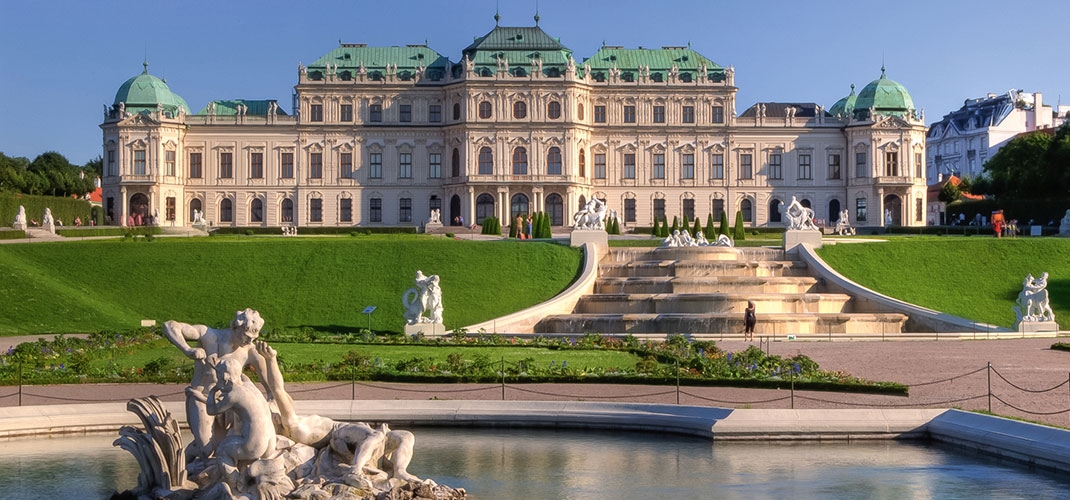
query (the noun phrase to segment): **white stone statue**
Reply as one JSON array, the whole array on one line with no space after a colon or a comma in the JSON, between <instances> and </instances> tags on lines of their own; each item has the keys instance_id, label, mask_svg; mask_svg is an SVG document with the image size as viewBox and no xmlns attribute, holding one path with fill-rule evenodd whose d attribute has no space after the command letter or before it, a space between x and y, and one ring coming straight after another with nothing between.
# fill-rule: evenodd
<instances>
[{"instance_id":1,"label":"white stone statue","mask_svg":"<svg viewBox=\"0 0 1070 500\"><path fill-rule=\"evenodd\" d=\"M717 237L716 241L711 244L711 246L734 247L734 243L726 234L721 234Z\"/></svg>"},{"instance_id":2,"label":"white stone statue","mask_svg":"<svg viewBox=\"0 0 1070 500\"><path fill-rule=\"evenodd\" d=\"M443 320L442 316L443 310L441 292L438 275L426 276L418 269L414 280L416 287L408 289L402 297L402 302L406 309L405 317L408 325L414 325L420 323L433 323L442 324Z\"/></svg>"},{"instance_id":3,"label":"white stone statue","mask_svg":"<svg viewBox=\"0 0 1070 500\"><path fill-rule=\"evenodd\" d=\"M1065 214L1064 218L1061 221L1060 227L1059 234L1064 235L1070 235L1070 209L1068 209Z\"/></svg>"},{"instance_id":4,"label":"white stone statue","mask_svg":"<svg viewBox=\"0 0 1070 500\"><path fill-rule=\"evenodd\" d=\"M705 236L703 231L698 231L695 237L695 242L697 246L708 246L711 244Z\"/></svg>"},{"instance_id":5,"label":"white stone statue","mask_svg":"<svg viewBox=\"0 0 1070 500\"><path fill-rule=\"evenodd\" d=\"M814 222L814 213L812 209L805 207L797 200L793 195L791 202L785 211L788 221L788 230L810 230L817 231L818 229Z\"/></svg>"},{"instance_id":6,"label":"white stone statue","mask_svg":"<svg viewBox=\"0 0 1070 500\"><path fill-rule=\"evenodd\" d=\"M429 219L427 224L441 224L441 218L440 209L435 208L431 211Z\"/></svg>"},{"instance_id":7,"label":"white stone statue","mask_svg":"<svg viewBox=\"0 0 1070 500\"><path fill-rule=\"evenodd\" d=\"M886 209L885 212L885 225L888 226L892 225L893 223L892 211L890 209Z\"/></svg>"},{"instance_id":8,"label":"white stone statue","mask_svg":"<svg viewBox=\"0 0 1070 500\"><path fill-rule=\"evenodd\" d=\"M411 432L392 430L385 424L375 428L363 423L338 422L318 415L298 415L285 386L275 350L257 338L264 321L254 309L239 310L229 329L216 329L172 321L164 323L164 335L195 362L193 380L187 390L187 416L194 439L183 454L178 423L155 397L129 401L128 409L140 416L145 432L125 425L114 444L133 453L141 468L137 488L126 493L135 498L179 498L263 500L289 498L333 498L343 485L357 488L369 498L409 498L416 487L432 489L423 495L450 500L465 498L465 492L423 480L406 471L413 455L415 438ZM242 372L251 366L268 393L262 394Z\"/></svg>"},{"instance_id":9,"label":"white stone statue","mask_svg":"<svg viewBox=\"0 0 1070 500\"><path fill-rule=\"evenodd\" d=\"M50 233L55 234L55 221L52 213L49 207L46 207L43 214L41 223L41 227Z\"/></svg>"},{"instance_id":10,"label":"white stone statue","mask_svg":"<svg viewBox=\"0 0 1070 500\"><path fill-rule=\"evenodd\" d=\"M841 236L856 235L856 230L850 225L849 218L849 209L843 209L840 213L839 219L835 229L837 234Z\"/></svg>"},{"instance_id":11,"label":"white stone statue","mask_svg":"<svg viewBox=\"0 0 1070 500\"><path fill-rule=\"evenodd\" d=\"M1040 278L1035 278L1029 273L1023 283L1023 289L1020 293L1014 307L1018 322L1030 322L1055 321L1054 314L1050 306L1048 293L1046 289L1048 273L1044 272Z\"/></svg>"},{"instance_id":12,"label":"white stone statue","mask_svg":"<svg viewBox=\"0 0 1070 500\"><path fill-rule=\"evenodd\" d=\"M584 208L576 212L573 217L574 224L572 228L582 230L605 230L604 222L607 209L605 204L599 198L592 198L585 206Z\"/></svg>"},{"instance_id":13,"label":"white stone statue","mask_svg":"<svg viewBox=\"0 0 1070 500\"><path fill-rule=\"evenodd\" d=\"M20 205L17 213L14 219L13 224L13 229L23 230L27 229L27 220L24 206Z\"/></svg>"},{"instance_id":14,"label":"white stone statue","mask_svg":"<svg viewBox=\"0 0 1070 500\"><path fill-rule=\"evenodd\" d=\"M206 224L203 218L203 213L198 209L194 209L193 214L193 220L192 225L197 226L202 226Z\"/></svg>"},{"instance_id":15,"label":"white stone statue","mask_svg":"<svg viewBox=\"0 0 1070 500\"><path fill-rule=\"evenodd\" d=\"M687 229L684 229L677 232L680 244L680 246L690 247L691 246L698 246L694 239L692 237Z\"/></svg>"}]
</instances>

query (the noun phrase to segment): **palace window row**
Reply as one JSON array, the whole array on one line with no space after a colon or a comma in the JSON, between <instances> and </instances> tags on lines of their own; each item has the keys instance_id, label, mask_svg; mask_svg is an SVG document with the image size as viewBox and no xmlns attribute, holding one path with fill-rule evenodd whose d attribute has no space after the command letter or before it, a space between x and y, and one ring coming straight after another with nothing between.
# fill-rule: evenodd
<instances>
[{"instance_id":1,"label":"palace window row","mask_svg":"<svg viewBox=\"0 0 1070 500\"><path fill-rule=\"evenodd\" d=\"M402 123L414 123L413 103L399 103L397 107L397 122ZM384 106L377 103L368 105L367 112L367 123L384 123ZM349 123L354 122L354 104L338 104L338 122ZM696 124L695 106L685 105L680 107L679 124ZM312 102L309 106L309 122L325 122L324 104ZM621 123L638 123L636 105L624 105L621 109ZM427 123L442 123L442 104L429 104L427 108ZM710 107L709 124L725 124L725 112L723 104ZM524 101L514 101L512 105L512 118L525 120L528 116L528 103ZM558 101L552 101L546 104L546 117L551 120L559 120L562 116L562 104ZM493 104L489 101L480 101L477 106L477 117L484 120L493 118ZM651 123L660 124L668 123L665 105L655 105L652 110ZM595 105L594 123L607 123L606 105ZM457 121L462 119L462 107L460 103L453 103L452 120ZM585 120L583 103L578 103L576 109L576 118L581 121Z\"/></svg>"}]
</instances>

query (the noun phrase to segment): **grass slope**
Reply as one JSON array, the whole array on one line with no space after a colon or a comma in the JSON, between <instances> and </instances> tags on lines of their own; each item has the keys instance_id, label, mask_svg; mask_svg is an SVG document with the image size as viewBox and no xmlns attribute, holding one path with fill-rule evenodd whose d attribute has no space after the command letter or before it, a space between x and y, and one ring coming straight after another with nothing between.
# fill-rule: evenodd
<instances>
[{"instance_id":1,"label":"grass slope","mask_svg":"<svg viewBox=\"0 0 1070 500\"><path fill-rule=\"evenodd\" d=\"M270 328L313 328L324 331L351 331L368 326L368 317L360 312L368 305L377 305L371 324L376 331L399 331L403 322L402 294L412 286L416 269L441 276L446 328L458 327L489 319L544 301L567 287L578 275L582 257L578 249L540 243L459 241L439 238L394 235L351 238L160 238L148 243L116 240L10 245L0 247L0 335L96 331L104 329L126 330L136 327L141 319L176 320L222 326L242 307L259 309Z\"/></svg>"},{"instance_id":2,"label":"grass slope","mask_svg":"<svg viewBox=\"0 0 1070 500\"><path fill-rule=\"evenodd\" d=\"M1051 305L1061 329L1070 329L1070 239L1042 238L1024 238L1016 239L911 237L893 239L884 243L826 245L817 252L832 267L855 282L889 296L936 310L970 319L1008 327L1013 327L1015 315L1012 309L1027 273L1039 277L1044 271L1049 273L1048 289Z\"/></svg>"}]
</instances>

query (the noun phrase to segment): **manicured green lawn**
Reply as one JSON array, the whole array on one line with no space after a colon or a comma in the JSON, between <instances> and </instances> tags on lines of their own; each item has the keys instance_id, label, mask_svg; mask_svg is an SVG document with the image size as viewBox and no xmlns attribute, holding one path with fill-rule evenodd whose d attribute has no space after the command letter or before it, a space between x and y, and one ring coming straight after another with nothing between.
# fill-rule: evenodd
<instances>
[{"instance_id":1,"label":"manicured green lawn","mask_svg":"<svg viewBox=\"0 0 1070 500\"><path fill-rule=\"evenodd\" d=\"M1013 327L1015 315L1012 309L1026 275L1031 273L1038 278L1043 272L1049 272L1048 289L1051 305L1061 329L1070 328L1070 239L1050 238L999 239L987 237L914 237L893 238L883 243L826 245L817 252L833 268L854 281L884 294L925 307L970 319L1008 327Z\"/></svg>"},{"instance_id":2,"label":"manicured green lawn","mask_svg":"<svg viewBox=\"0 0 1070 500\"><path fill-rule=\"evenodd\" d=\"M365 306L376 305L371 328L377 331L400 331L404 321L401 296L412 285L416 269L441 277L446 328L454 328L483 321L542 302L562 291L578 276L582 258L580 250L550 243L465 241L431 237L390 235L323 238L289 238L269 237L157 238L152 242L111 240L5 245L0 247L0 335L92 332L106 329L129 330L138 326L141 319L169 320L223 326L232 319L236 310L249 307L259 310L267 322L265 328L296 329L307 327L328 332L354 331L369 326Z\"/></svg>"}]
</instances>

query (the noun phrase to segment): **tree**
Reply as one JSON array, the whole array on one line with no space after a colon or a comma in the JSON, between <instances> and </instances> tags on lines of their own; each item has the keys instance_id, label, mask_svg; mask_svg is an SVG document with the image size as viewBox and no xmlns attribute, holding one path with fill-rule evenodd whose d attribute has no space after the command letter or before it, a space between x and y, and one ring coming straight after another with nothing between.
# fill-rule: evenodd
<instances>
[{"instance_id":1,"label":"tree","mask_svg":"<svg viewBox=\"0 0 1070 500\"><path fill-rule=\"evenodd\" d=\"M651 232L651 236L655 237L659 237L660 235L660 221L657 219L655 219L654 222Z\"/></svg>"},{"instance_id":2,"label":"tree","mask_svg":"<svg viewBox=\"0 0 1070 500\"><path fill-rule=\"evenodd\" d=\"M1070 125L1064 123L1056 132L1046 152L1043 161L1049 183L1050 196L1064 198L1070 194Z\"/></svg>"},{"instance_id":3,"label":"tree","mask_svg":"<svg viewBox=\"0 0 1070 500\"><path fill-rule=\"evenodd\" d=\"M679 221L678 216L674 216L673 222L670 229L670 233L674 233L680 229Z\"/></svg>"},{"instance_id":4,"label":"tree","mask_svg":"<svg viewBox=\"0 0 1070 500\"><path fill-rule=\"evenodd\" d=\"M713 216L712 212L708 214L706 224L704 230L704 234L708 240L713 240L716 238L716 234L714 231L714 223Z\"/></svg>"},{"instance_id":5,"label":"tree","mask_svg":"<svg viewBox=\"0 0 1070 500\"><path fill-rule=\"evenodd\" d=\"M958 187L954 183L949 181L941 189L939 196L939 200L945 203L950 203L959 200L961 197L961 192Z\"/></svg>"},{"instance_id":6,"label":"tree","mask_svg":"<svg viewBox=\"0 0 1070 500\"><path fill-rule=\"evenodd\" d=\"M736 241L741 241L745 240L745 233L743 217L741 211L737 211L735 222L734 231L733 233L734 235L733 239Z\"/></svg>"},{"instance_id":7,"label":"tree","mask_svg":"<svg viewBox=\"0 0 1070 500\"><path fill-rule=\"evenodd\" d=\"M717 235L729 235L729 223L728 221L727 212L722 212L720 224Z\"/></svg>"},{"instance_id":8,"label":"tree","mask_svg":"<svg viewBox=\"0 0 1070 500\"><path fill-rule=\"evenodd\" d=\"M696 237L703 229L701 225L700 220L698 217L696 217L694 223L692 230L692 235Z\"/></svg>"},{"instance_id":9,"label":"tree","mask_svg":"<svg viewBox=\"0 0 1070 500\"><path fill-rule=\"evenodd\" d=\"M481 234L492 235L501 236L501 228L500 221L495 217L488 217L483 220Z\"/></svg>"},{"instance_id":10,"label":"tree","mask_svg":"<svg viewBox=\"0 0 1070 500\"><path fill-rule=\"evenodd\" d=\"M1023 197L1027 198L1048 195L1049 189L1043 162L1053 138L1042 131L1017 136L997 151L984 166L985 173L992 181L992 189L997 196Z\"/></svg>"}]
</instances>

